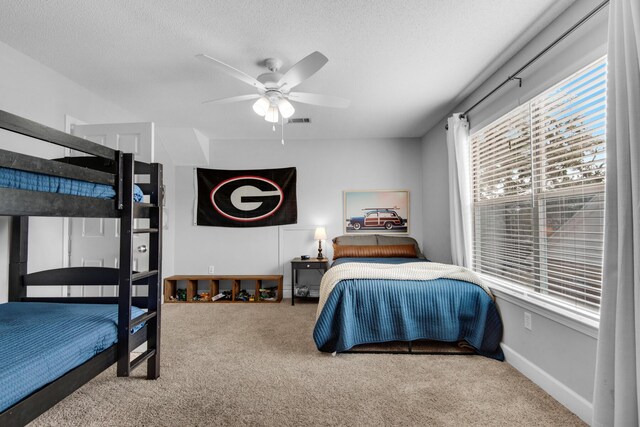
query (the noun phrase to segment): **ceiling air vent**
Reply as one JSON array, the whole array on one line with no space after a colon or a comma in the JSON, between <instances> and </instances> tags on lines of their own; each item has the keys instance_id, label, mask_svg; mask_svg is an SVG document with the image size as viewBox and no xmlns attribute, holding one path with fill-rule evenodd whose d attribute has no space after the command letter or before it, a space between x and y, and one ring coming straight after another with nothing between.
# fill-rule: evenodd
<instances>
[{"instance_id":1,"label":"ceiling air vent","mask_svg":"<svg viewBox=\"0 0 640 427\"><path fill-rule=\"evenodd\" d=\"M311 123L311 119L309 118L289 118L288 121L289 124L294 124Z\"/></svg>"}]
</instances>

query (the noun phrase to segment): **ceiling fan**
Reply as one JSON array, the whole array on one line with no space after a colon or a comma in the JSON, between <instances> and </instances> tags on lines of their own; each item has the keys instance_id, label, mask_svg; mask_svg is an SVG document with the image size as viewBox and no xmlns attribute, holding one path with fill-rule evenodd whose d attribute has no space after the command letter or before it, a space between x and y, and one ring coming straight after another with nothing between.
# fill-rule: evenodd
<instances>
[{"instance_id":1,"label":"ceiling fan","mask_svg":"<svg viewBox=\"0 0 640 427\"><path fill-rule=\"evenodd\" d=\"M281 60L276 58L265 59L264 64L269 71L254 78L216 59L204 54L195 55L200 59L227 73L233 77L256 88L258 93L204 101L204 103L223 104L258 99L253 105L253 110L268 122L275 123L279 122L279 113L284 119L292 116L295 110L290 101L335 108L348 108L350 100L333 96L302 92L291 92L292 89L314 74L328 62L328 58L321 53L317 51L305 57L294 65L284 74L279 71L283 64Z\"/></svg>"}]
</instances>

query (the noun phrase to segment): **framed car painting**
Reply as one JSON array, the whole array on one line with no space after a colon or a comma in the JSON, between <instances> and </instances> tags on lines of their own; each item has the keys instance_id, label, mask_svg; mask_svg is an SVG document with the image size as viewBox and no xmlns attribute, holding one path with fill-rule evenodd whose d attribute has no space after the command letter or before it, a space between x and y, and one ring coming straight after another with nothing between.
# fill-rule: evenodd
<instances>
[{"instance_id":1,"label":"framed car painting","mask_svg":"<svg viewBox=\"0 0 640 427\"><path fill-rule=\"evenodd\" d=\"M344 192L344 220L345 234L407 234L409 227L409 191L403 190L350 190Z\"/></svg>"}]
</instances>

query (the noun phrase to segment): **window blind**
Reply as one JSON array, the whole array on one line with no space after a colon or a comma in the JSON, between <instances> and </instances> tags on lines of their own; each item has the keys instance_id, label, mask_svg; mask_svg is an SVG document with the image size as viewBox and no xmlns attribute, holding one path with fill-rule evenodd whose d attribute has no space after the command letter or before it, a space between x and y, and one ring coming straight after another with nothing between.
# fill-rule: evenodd
<instances>
[{"instance_id":1,"label":"window blind","mask_svg":"<svg viewBox=\"0 0 640 427\"><path fill-rule=\"evenodd\" d=\"M604 58L578 72L484 128L471 135L472 180L474 225L473 266L476 271L503 278L542 294L594 310L599 309L602 278L602 257L604 213L606 87L606 62Z\"/></svg>"}]
</instances>

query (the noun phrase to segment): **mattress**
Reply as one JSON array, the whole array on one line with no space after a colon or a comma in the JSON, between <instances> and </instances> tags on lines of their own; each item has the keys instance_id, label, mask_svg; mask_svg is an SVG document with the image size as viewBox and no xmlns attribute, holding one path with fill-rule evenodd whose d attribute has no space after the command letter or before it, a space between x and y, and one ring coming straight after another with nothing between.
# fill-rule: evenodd
<instances>
[{"instance_id":1,"label":"mattress","mask_svg":"<svg viewBox=\"0 0 640 427\"><path fill-rule=\"evenodd\" d=\"M0 305L0 391L0 413L40 388L51 382L105 350L117 342L117 326L118 306L113 304L72 304L12 302ZM136 317L144 313L140 308L132 307L132 317Z\"/></svg>"},{"instance_id":2,"label":"mattress","mask_svg":"<svg viewBox=\"0 0 640 427\"><path fill-rule=\"evenodd\" d=\"M56 193L68 195L73 195L106 199L114 199L116 192L112 186L85 181L65 178L30 172L14 169L0 167L0 187ZM134 187L134 201L141 202L144 196L142 190L137 186Z\"/></svg>"},{"instance_id":3,"label":"mattress","mask_svg":"<svg viewBox=\"0 0 640 427\"><path fill-rule=\"evenodd\" d=\"M479 286L468 282L452 279L441 278L432 280L349 279L340 281L332 290L318 317L313 333L317 348L324 352L342 352L361 344L424 339L451 342L466 341L479 354L499 360L505 360L500 345L503 329L500 317L493 299ZM378 263L401 264L401 259L376 259ZM350 261L369 262L367 258L357 258ZM416 259L406 259L405 262L416 262Z\"/></svg>"}]
</instances>

